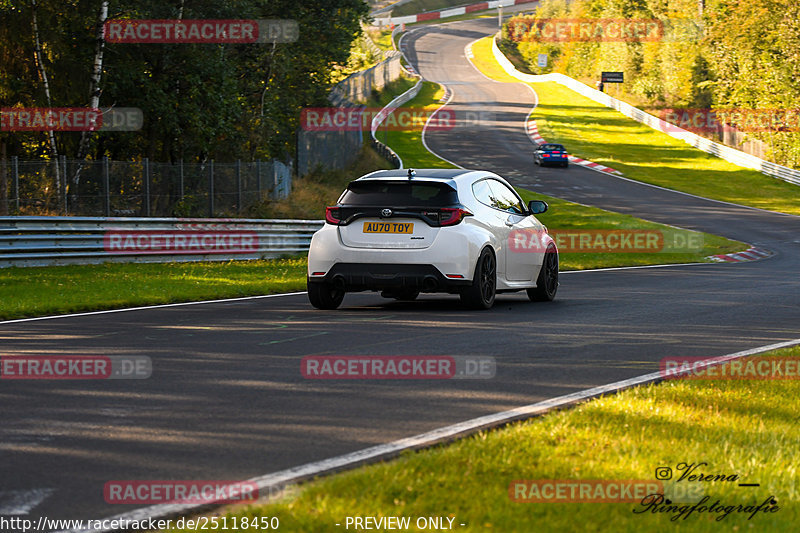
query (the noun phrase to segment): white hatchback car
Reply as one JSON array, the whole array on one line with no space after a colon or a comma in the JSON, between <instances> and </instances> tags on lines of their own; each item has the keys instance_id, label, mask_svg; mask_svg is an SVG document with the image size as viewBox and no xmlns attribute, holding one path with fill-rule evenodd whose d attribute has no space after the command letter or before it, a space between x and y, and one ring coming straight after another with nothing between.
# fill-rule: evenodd
<instances>
[{"instance_id":1,"label":"white hatchback car","mask_svg":"<svg viewBox=\"0 0 800 533\"><path fill-rule=\"evenodd\" d=\"M525 290L532 301L551 301L555 296L558 285L558 251L554 241L534 215L545 212L548 206L544 201L531 201L526 207L509 182L492 172L457 169L401 169L370 173L350 183L335 206L326 208L326 225L313 235L308 256L308 297L314 308L335 309L340 305L346 292L380 291L383 297L412 301L421 292L459 294L463 303L472 308L489 309L493 304L497 293Z\"/></svg>"}]
</instances>

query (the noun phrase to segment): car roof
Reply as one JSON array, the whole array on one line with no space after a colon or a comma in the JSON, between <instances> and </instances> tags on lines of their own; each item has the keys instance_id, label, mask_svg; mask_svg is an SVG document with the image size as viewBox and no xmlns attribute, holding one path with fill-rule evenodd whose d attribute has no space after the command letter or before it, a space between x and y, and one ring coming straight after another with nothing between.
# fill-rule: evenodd
<instances>
[{"instance_id":1,"label":"car roof","mask_svg":"<svg viewBox=\"0 0 800 533\"><path fill-rule=\"evenodd\" d=\"M409 170L413 170L414 174L412 180L418 181L443 182L455 188L458 181L491 175L489 172L466 169L394 169L374 171L359 178L354 181L369 180L384 180L389 181L408 180Z\"/></svg>"}]
</instances>

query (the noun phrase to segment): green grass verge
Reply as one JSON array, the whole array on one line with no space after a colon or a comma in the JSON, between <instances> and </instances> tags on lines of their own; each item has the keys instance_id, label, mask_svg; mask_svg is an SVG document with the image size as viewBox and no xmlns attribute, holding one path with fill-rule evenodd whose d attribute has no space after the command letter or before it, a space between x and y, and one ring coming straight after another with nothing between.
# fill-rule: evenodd
<instances>
[{"instance_id":1,"label":"green grass verge","mask_svg":"<svg viewBox=\"0 0 800 533\"><path fill-rule=\"evenodd\" d=\"M6 319L169 303L259 295L305 290L307 261L305 257L293 257L277 260L150 264L109 263L98 265L82 265L0 269L0 319Z\"/></svg>"},{"instance_id":2,"label":"green grass verge","mask_svg":"<svg viewBox=\"0 0 800 533\"><path fill-rule=\"evenodd\" d=\"M369 107L384 107L394 99L410 89L416 84L417 80L405 77L401 77L386 85L382 91L373 91L372 96L368 101L363 103Z\"/></svg>"},{"instance_id":3,"label":"green grass verge","mask_svg":"<svg viewBox=\"0 0 800 533\"><path fill-rule=\"evenodd\" d=\"M368 36L381 50L390 51L394 49L391 36L391 30L383 30L383 31L370 27L365 32Z\"/></svg>"},{"instance_id":4,"label":"green grass verge","mask_svg":"<svg viewBox=\"0 0 800 533\"><path fill-rule=\"evenodd\" d=\"M636 388L494 431L486 431L445 446L404 454L399 458L308 483L291 496L272 504L232 507L217 513L229 517L278 516L281 530L296 532L342 531L347 516L455 516L458 531L536 532L641 532L796 531L800 518L800 471L795 464L795 453L800 447L800 427L796 421L800 406L797 381L672 380L659 384ZM640 503L516 503L509 498L509 486L513 480L655 480L655 468L668 466L677 474L679 463L707 463L694 473L738 475L738 482L679 482L709 496L708 506L718 500L722 506L758 505L773 495L780 510L771 514L759 513L748 521L749 513L698 513L672 521L676 513L633 513L644 508ZM800 357L800 348L794 347L769 354ZM759 487L739 487L737 483L759 483ZM632 361L646 372L654 368ZM681 503L700 501L696 495Z\"/></svg>"},{"instance_id":5,"label":"green grass verge","mask_svg":"<svg viewBox=\"0 0 800 533\"><path fill-rule=\"evenodd\" d=\"M619 170L628 178L701 196L774 211L800 215L800 188L756 171L740 167L691 147L683 142L641 124L616 111L590 100L559 84L548 82L530 84L538 94L539 101L533 117L537 122L539 132L547 141L563 143L572 154ZM473 46L474 64L485 74L500 81L518 81L504 72L491 54L491 38L486 37Z\"/></svg>"},{"instance_id":6,"label":"green grass verge","mask_svg":"<svg viewBox=\"0 0 800 533\"><path fill-rule=\"evenodd\" d=\"M665 246L665 251L656 253L560 253L561 270L580 270L596 268L701 262L709 262L708 256L741 251L746 248L745 244L712 234L697 232L689 232L631 216L573 203L565 200L540 194L517 187L517 191L526 203L532 200L545 200L550 207L546 213L537 215L538 219L552 231L557 230L653 230L662 234L666 243L673 242L676 235L686 235L693 234L698 240L702 239L702 249L693 249L692 253L668 251Z\"/></svg>"}]
</instances>

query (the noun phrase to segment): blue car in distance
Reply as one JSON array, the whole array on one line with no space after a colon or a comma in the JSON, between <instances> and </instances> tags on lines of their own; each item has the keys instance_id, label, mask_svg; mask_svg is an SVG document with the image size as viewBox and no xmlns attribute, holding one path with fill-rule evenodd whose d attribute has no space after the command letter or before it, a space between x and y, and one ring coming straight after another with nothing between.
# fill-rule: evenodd
<instances>
[{"instance_id":1,"label":"blue car in distance","mask_svg":"<svg viewBox=\"0 0 800 533\"><path fill-rule=\"evenodd\" d=\"M534 162L541 166L552 165L559 165L565 167L569 166L568 153L562 144L546 143L537 147L534 153Z\"/></svg>"}]
</instances>

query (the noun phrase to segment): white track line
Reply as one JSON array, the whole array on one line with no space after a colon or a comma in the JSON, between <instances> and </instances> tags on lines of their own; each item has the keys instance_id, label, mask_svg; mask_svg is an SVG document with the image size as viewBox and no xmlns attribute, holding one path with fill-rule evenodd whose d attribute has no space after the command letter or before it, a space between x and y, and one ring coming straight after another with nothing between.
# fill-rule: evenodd
<instances>
[{"instance_id":1,"label":"white track line","mask_svg":"<svg viewBox=\"0 0 800 533\"><path fill-rule=\"evenodd\" d=\"M301 292L283 293L275 294L212 300L197 301L134 307L108 310L85 312L61 315L28 318L0 321L0 325L54 319L58 319L87 316L107 314L124 312L165 308L195 305L245 301L249 300L271 298L307 294L303 291Z\"/></svg>"},{"instance_id":2,"label":"white track line","mask_svg":"<svg viewBox=\"0 0 800 533\"><path fill-rule=\"evenodd\" d=\"M53 493L55 489L46 488L41 489L0 491L0 515L25 515L29 514L31 510L39 505Z\"/></svg>"},{"instance_id":3,"label":"white track line","mask_svg":"<svg viewBox=\"0 0 800 533\"><path fill-rule=\"evenodd\" d=\"M426 131L430 122L438 112L446 107L452 100L455 94L455 90L449 88L449 95L445 103L436 109L427 119L422 131L421 140L424 148L436 157L460 169L466 168L448 159L443 157L432 150L428 145L425 138ZM438 83L447 90L448 88L444 84Z\"/></svg>"},{"instance_id":4,"label":"white track line","mask_svg":"<svg viewBox=\"0 0 800 533\"><path fill-rule=\"evenodd\" d=\"M196 305L246 301L260 299L275 298L289 296L306 295L306 290L301 292L281 293L275 294L214 300L197 301L155 305L87 312L17 319L0 321L0 326L9 324L79 317L116 313ZM596 269L572 270L560 271L560 274L591 272L659 268L668 267L691 266L696 265L717 266L725 263L679 263L671 264L666 264L600 268Z\"/></svg>"},{"instance_id":5,"label":"white track line","mask_svg":"<svg viewBox=\"0 0 800 533\"><path fill-rule=\"evenodd\" d=\"M462 438L483 430L498 428L509 423L543 415L553 410L574 405L606 394L615 393L637 386L661 381L663 377L659 371L539 402L498 413L476 418L421 434L331 458L306 464L247 480L258 486L259 494L274 494L288 486L317 477L395 457L406 451L420 449ZM156 505L111 517L110 520L135 521L150 519L163 519L199 512L210 507L212 503L203 505L191 504L172 504ZM714 366L734 359L800 344L799 338L711 358L703 366ZM74 529L58 533L113 533L119 529Z\"/></svg>"}]
</instances>

